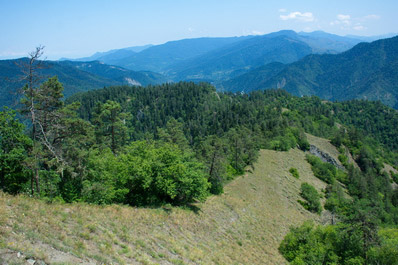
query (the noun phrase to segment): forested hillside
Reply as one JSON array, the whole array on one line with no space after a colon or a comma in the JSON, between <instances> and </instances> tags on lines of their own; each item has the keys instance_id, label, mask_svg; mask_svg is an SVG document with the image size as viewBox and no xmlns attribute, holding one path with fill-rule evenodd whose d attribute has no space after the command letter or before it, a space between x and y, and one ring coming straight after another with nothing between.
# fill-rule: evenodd
<instances>
[{"instance_id":1,"label":"forested hillside","mask_svg":"<svg viewBox=\"0 0 398 265\"><path fill-rule=\"evenodd\" d=\"M297 62L288 65L279 72L280 67L274 67L270 65L267 67L275 70L264 71L263 68L259 68L245 75L240 76L235 79L228 82L224 83L224 89L234 91L250 91L259 89L282 88L289 92L298 96L305 95L315 95L328 100L340 100L356 99L379 100L392 107L398 108L398 96L396 87L398 86L397 59L398 36L387 39L380 40L370 43L362 43L347 51L336 55L310 55ZM252 76L256 76L256 82L251 81Z\"/></svg>"},{"instance_id":2,"label":"forested hillside","mask_svg":"<svg viewBox=\"0 0 398 265\"><path fill-rule=\"evenodd\" d=\"M324 194L320 194L309 184L302 183L299 203L307 210L319 213L327 209L339 225L314 232L317 236L330 230L340 240L333 244L323 241L325 252L302 251L303 247L313 249L313 241L297 242L294 237L300 236L313 238L313 226L308 224L301 230L293 230L281 245L280 252L290 261L326 260L340 264L352 264L353 260L370 264L381 259L385 251L394 260L394 253L389 248L392 239L384 239L378 226L393 227L398 223L398 191L391 184L398 181L394 172L385 172L383 164L398 167L398 135L396 128L398 112L379 103L363 101L350 101L339 103L326 102L316 97L295 97L282 90L255 91L250 94L219 93L209 84L180 83L141 87L124 86L112 87L76 94L62 102L62 85L55 76L38 87L26 86L21 112L30 126L26 128L16 119L15 112L7 109L1 112L0 147L0 189L11 194L30 194L50 202L83 202L97 204L117 203L141 207L180 206L194 208L194 204L207 199L212 194L217 195L223 193L225 184L244 173L245 168L257 161L259 149L286 151L295 148L311 150L305 133L329 138L340 152L339 159L344 167L343 171L312 156L306 158L315 176L328 185ZM291 175L300 179L298 170L290 167ZM357 167L348 163L348 154L355 159ZM319 200L323 196L327 199L323 207ZM323 240L330 240L328 235L321 236Z\"/></svg>"},{"instance_id":3,"label":"forested hillside","mask_svg":"<svg viewBox=\"0 0 398 265\"><path fill-rule=\"evenodd\" d=\"M52 61L44 61L39 73L43 82L50 77L57 75L59 79L64 85L64 95L67 97L75 93L89 90L102 88L106 86L127 84L132 85L141 85L158 84L168 81L162 75L151 72L136 72L118 67L103 64L97 61L91 62L80 62L62 61L58 62ZM18 102L21 90L27 80L22 80L24 76L23 69L26 69L27 58L13 60L0 60L0 106L15 106Z\"/></svg>"}]
</instances>

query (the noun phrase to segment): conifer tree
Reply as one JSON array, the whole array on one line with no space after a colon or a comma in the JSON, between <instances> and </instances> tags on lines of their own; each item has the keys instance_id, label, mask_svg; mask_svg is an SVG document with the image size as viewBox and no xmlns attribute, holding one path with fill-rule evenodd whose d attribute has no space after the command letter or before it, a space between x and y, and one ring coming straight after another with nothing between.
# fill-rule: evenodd
<instances>
[{"instance_id":1,"label":"conifer tree","mask_svg":"<svg viewBox=\"0 0 398 265\"><path fill-rule=\"evenodd\" d=\"M111 148L112 152L115 154L120 147L124 145L128 137L128 129L126 123L130 119L130 115L121 111L121 107L119 103L111 100L107 100L104 104L98 106L96 116L94 119L94 123L96 127L96 131L97 141Z\"/></svg>"}]
</instances>

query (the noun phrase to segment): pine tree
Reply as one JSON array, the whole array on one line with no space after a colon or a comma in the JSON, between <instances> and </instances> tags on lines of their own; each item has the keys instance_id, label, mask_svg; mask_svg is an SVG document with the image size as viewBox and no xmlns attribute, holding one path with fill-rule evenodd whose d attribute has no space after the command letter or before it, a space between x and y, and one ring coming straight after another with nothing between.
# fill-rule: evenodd
<instances>
[{"instance_id":1,"label":"pine tree","mask_svg":"<svg viewBox=\"0 0 398 265\"><path fill-rule=\"evenodd\" d=\"M121 107L119 103L111 100L107 100L104 104L98 106L97 112L94 121L96 128L97 141L111 148L112 152L115 154L120 147L123 146L128 138L128 129L126 123L130 119L130 115L121 111Z\"/></svg>"}]
</instances>

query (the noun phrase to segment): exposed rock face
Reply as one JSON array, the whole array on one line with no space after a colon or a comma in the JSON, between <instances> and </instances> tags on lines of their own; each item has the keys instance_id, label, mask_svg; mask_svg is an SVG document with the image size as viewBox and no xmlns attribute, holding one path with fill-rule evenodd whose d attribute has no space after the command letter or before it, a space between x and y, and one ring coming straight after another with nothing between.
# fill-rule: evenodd
<instances>
[{"instance_id":1,"label":"exposed rock face","mask_svg":"<svg viewBox=\"0 0 398 265\"><path fill-rule=\"evenodd\" d=\"M310 145L310 153L318 157L324 162L329 163L333 165L339 169L344 170L346 169L332 157L327 153L324 152L318 148L314 145Z\"/></svg>"}]
</instances>

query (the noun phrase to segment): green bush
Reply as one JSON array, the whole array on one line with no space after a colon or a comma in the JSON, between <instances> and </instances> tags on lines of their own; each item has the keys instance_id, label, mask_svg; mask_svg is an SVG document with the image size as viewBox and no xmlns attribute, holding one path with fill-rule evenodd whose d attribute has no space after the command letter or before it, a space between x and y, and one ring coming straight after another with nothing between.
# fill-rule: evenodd
<instances>
[{"instance_id":1,"label":"green bush","mask_svg":"<svg viewBox=\"0 0 398 265\"><path fill-rule=\"evenodd\" d=\"M318 193L314 187L307 183L302 183L301 188L301 192L300 194L306 201L303 205L306 209L312 212L321 213L322 209L320 201L320 197Z\"/></svg>"},{"instance_id":2,"label":"green bush","mask_svg":"<svg viewBox=\"0 0 398 265\"><path fill-rule=\"evenodd\" d=\"M178 147L172 144L159 142L150 143L143 141L136 141L126 147L124 151L115 156L109 149L101 152L97 151L92 153L90 157L89 168L86 178L83 182L82 194L83 200L87 202L100 204L117 203L124 203L132 205L157 205L166 203L177 204L183 204L192 202L197 200L202 201L208 196L210 185L204 172L202 164L197 162L190 157L186 157Z\"/></svg>"},{"instance_id":3,"label":"green bush","mask_svg":"<svg viewBox=\"0 0 398 265\"><path fill-rule=\"evenodd\" d=\"M342 135L339 133L335 135L331 140L331 144L338 148L342 145L343 139Z\"/></svg>"},{"instance_id":4,"label":"green bush","mask_svg":"<svg viewBox=\"0 0 398 265\"><path fill-rule=\"evenodd\" d=\"M346 155L340 154L338 157L339 161L344 165L347 164L348 160L348 157Z\"/></svg>"},{"instance_id":5,"label":"green bush","mask_svg":"<svg viewBox=\"0 0 398 265\"><path fill-rule=\"evenodd\" d=\"M128 177L122 172L120 159L113 154L110 149L106 149L101 152L97 150L92 151L89 158L88 173L82 184L82 197L83 201L91 203L99 204L120 203L125 202L125 196L129 191L126 187Z\"/></svg>"},{"instance_id":6,"label":"green bush","mask_svg":"<svg viewBox=\"0 0 398 265\"><path fill-rule=\"evenodd\" d=\"M328 185L326 191L326 195L327 199L324 205L324 209L328 210L333 213L342 214L346 214L349 210L350 204L350 200L346 198L346 196L344 191L340 183L337 182L332 185Z\"/></svg>"},{"instance_id":7,"label":"green bush","mask_svg":"<svg viewBox=\"0 0 398 265\"><path fill-rule=\"evenodd\" d=\"M398 184L398 173L393 173L395 172L390 171L391 176L394 182Z\"/></svg>"},{"instance_id":8,"label":"green bush","mask_svg":"<svg viewBox=\"0 0 398 265\"><path fill-rule=\"evenodd\" d=\"M296 139L297 144L300 149L304 151L306 151L310 149L310 145L304 132L304 131L297 128L291 127L290 130Z\"/></svg>"},{"instance_id":9,"label":"green bush","mask_svg":"<svg viewBox=\"0 0 398 265\"><path fill-rule=\"evenodd\" d=\"M290 168L289 171L295 178L299 179L299 177L300 177L297 169L295 168Z\"/></svg>"},{"instance_id":10,"label":"green bush","mask_svg":"<svg viewBox=\"0 0 398 265\"><path fill-rule=\"evenodd\" d=\"M184 155L178 147L174 145L165 143L156 145L156 143L149 143L142 141L132 143L126 150L126 153L120 157L124 174L126 174L128 179L127 184L129 191L127 198L127 203L135 205L146 205L162 203L184 204L198 200L203 201L208 196L208 192L210 185L204 172L203 165Z\"/></svg>"},{"instance_id":11,"label":"green bush","mask_svg":"<svg viewBox=\"0 0 398 265\"><path fill-rule=\"evenodd\" d=\"M333 226L322 227L322 226L315 227L312 222L307 221L301 226L296 228L292 228L282 241L279 247L280 253L292 264L300 264L304 265L309 264L339 264L339 257L336 255L333 243L336 241L337 233Z\"/></svg>"},{"instance_id":12,"label":"green bush","mask_svg":"<svg viewBox=\"0 0 398 265\"><path fill-rule=\"evenodd\" d=\"M379 232L380 240L380 244L372 248L368 251L369 261L370 259L370 264L398 264L398 228L382 228Z\"/></svg>"},{"instance_id":13,"label":"green bush","mask_svg":"<svg viewBox=\"0 0 398 265\"><path fill-rule=\"evenodd\" d=\"M332 164L322 162L321 159L315 156L311 155L307 155L306 158L307 160L311 165L312 170L315 176L316 177L328 183L329 184L333 184L335 180L337 174L337 170L335 166L331 165Z\"/></svg>"},{"instance_id":14,"label":"green bush","mask_svg":"<svg viewBox=\"0 0 398 265\"><path fill-rule=\"evenodd\" d=\"M290 149L295 147L296 145L296 140L294 136L290 133L286 134L288 135L280 136L276 137L275 139L270 142L270 149L276 150L279 151L287 151Z\"/></svg>"}]
</instances>

